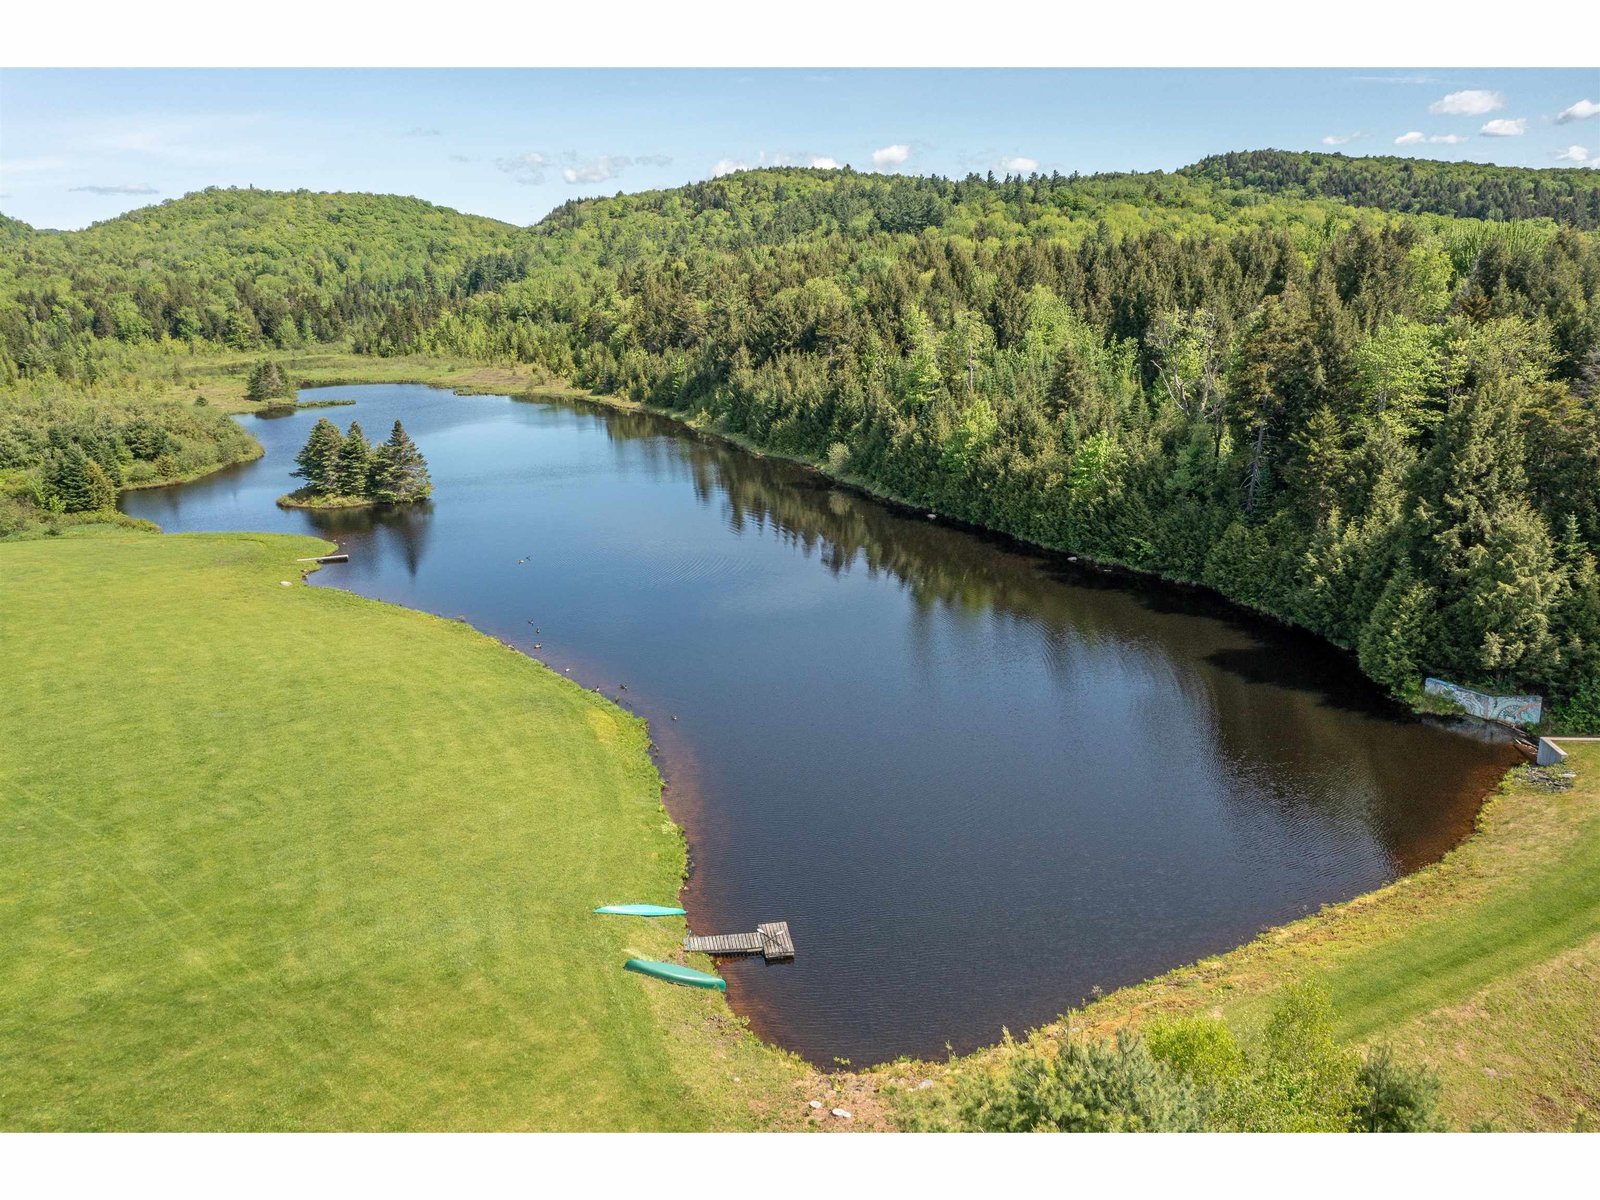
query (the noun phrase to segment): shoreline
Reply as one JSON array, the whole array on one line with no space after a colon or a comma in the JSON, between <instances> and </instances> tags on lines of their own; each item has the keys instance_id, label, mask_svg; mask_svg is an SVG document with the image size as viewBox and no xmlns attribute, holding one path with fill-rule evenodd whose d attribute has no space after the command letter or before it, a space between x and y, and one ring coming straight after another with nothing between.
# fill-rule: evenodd
<instances>
[{"instance_id":1,"label":"shoreline","mask_svg":"<svg viewBox=\"0 0 1600 1200\"><path fill-rule=\"evenodd\" d=\"M299 496L293 492L278 497L275 503L279 508L309 510L347 510L379 507L383 502L363 497L339 496Z\"/></svg>"},{"instance_id":2,"label":"shoreline","mask_svg":"<svg viewBox=\"0 0 1600 1200\"><path fill-rule=\"evenodd\" d=\"M1380 903L1397 890L1421 886L1414 881L1431 875L1482 840L1484 819L1498 798L1492 791L1479 801L1476 828L1440 860L1405 874L1381 888L1358 895L1308 916L1270 929L1254 939L1221 954L1181 964L1149 980L1120 988L1075 1014L1066 1027L1071 1030L1106 1028L1122 1013L1130 1014L1123 1024L1138 1017L1141 997L1151 990L1177 988L1196 974L1216 973L1220 965L1255 957L1262 947L1340 922L1348 911ZM547 397L588 403L621 411L644 412L663 417L688 434L719 439L748 453L787 462L816 472L819 476L903 513L920 515L926 511L853 480L830 475L821 465L798 458L757 449L738 437L693 423L671 413L623 399L572 389L536 386L511 399ZM940 515L940 520L953 527L1058 560L1070 559L1075 565L1145 583L1154 582L1188 591L1199 592L1257 618L1266 617L1281 626L1316 637L1300 627L1231 600L1210 588L1111 563L1091 562L1058 549ZM834 1071L806 1062L805 1069L830 1082L828 1086L844 1089L848 1104L871 1105L870 1097L886 1086L892 1090L904 1074L906 1064L882 1064L865 1068ZM980 1062L995 1051L991 1045L944 1064L911 1064L924 1077L959 1069L960 1065ZM694 818L685 814L687 821L669 810L669 816L688 848L688 829ZM491 385L480 387L449 387L455 394L508 394ZM691 853L679 895L691 890L695 869ZM1040 1026L1042 1036L1059 1036L1061 1022ZM542 669L561 678L560 674L532 655L524 655ZM780 1045L761 1039L763 1045L777 1053L793 1055ZM673 790L663 770L657 769L668 795ZM855 1122L854 1129L871 1128L872 1120ZM430 386L441 386L439 382L420 378L414 382ZM893 1122L885 1110L883 1120L892 1127ZM358 381L346 380L343 386L358 386ZM749 1019L729 1008L741 1022ZM164 486L193 479L158 483ZM1413 711L1418 717L1435 715ZM341 386L317 383L307 386Z\"/></svg>"},{"instance_id":3,"label":"shoreline","mask_svg":"<svg viewBox=\"0 0 1600 1200\"><path fill-rule=\"evenodd\" d=\"M922 507L859 478L834 474L822 463L794 455L762 449L744 437L694 422L671 411L600 393L551 389L526 393L526 399L547 394L562 399L586 402L617 411L648 414L667 420L690 434L731 445L752 456L787 463L818 476L835 486L877 503L902 516L931 518L946 527L1045 559L1063 567L1080 569L1145 586L1156 584L1232 608L1300 636L1313 638L1349 662L1387 701L1420 719L1431 718L1457 722L1471 729L1493 731L1511 741L1536 742L1540 734L1522 728L1478 718L1421 694L1414 702L1387 691L1360 668L1354 651L1296 622L1231 597L1206 584L1132 566L1116 560L1095 558ZM1557 738L1581 736L1575 733L1543 735Z\"/></svg>"},{"instance_id":4,"label":"shoreline","mask_svg":"<svg viewBox=\"0 0 1600 1200\"><path fill-rule=\"evenodd\" d=\"M265 447L251 435L253 451L235 459L176 477L146 480L135 483L121 485L118 489L118 496L125 492L155 489L192 483L231 468L259 460L265 455Z\"/></svg>"}]
</instances>

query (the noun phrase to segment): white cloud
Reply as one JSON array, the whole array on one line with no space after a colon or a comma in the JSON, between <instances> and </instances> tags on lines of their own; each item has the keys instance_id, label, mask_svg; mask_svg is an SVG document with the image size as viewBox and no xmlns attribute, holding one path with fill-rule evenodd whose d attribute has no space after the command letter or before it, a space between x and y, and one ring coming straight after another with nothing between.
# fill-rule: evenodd
<instances>
[{"instance_id":1,"label":"white cloud","mask_svg":"<svg viewBox=\"0 0 1600 1200\"><path fill-rule=\"evenodd\" d=\"M568 184L583 183L599 183L613 178L633 163L629 156L616 156L603 154L587 161L573 161L571 165L564 167L561 172L563 178Z\"/></svg>"},{"instance_id":2,"label":"white cloud","mask_svg":"<svg viewBox=\"0 0 1600 1200\"><path fill-rule=\"evenodd\" d=\"M1578 145L1570 145L1566 149L1555 154L1556 159L1569 161L1580 164L1591 162L1591 154L1585 147Z\"/></svg>"},{"instance_id":3,"label":"white cloud","mask_svg":"<svg viewBox=\"0 0 1600 1200\"><path fill-rule=\"evenodd\" d=\"M1332 146L1345 145L1362 136L1359 132L1347 134L1332 134L1324 136L1321 140L1321 144Z\"/></svg>"},{"instance_id":4,"label":"white cloud","mask_svg":"<svg viewBox=\"0 0 1600 1200\"><path fill-rule=\"evenodd\" d=\"M1568 123L1572 121L1592 118L1600 115L1600 104L1586 98L1559 112L1556 118L1557 123Z\"/></svg>"},{"instance_id":5,"label":"white cloud","mask_svg":"<svg viewBox=\"0 0 1600 1200\"><path fill-rule=\"evenodd\" d=\"M515 177L517 182L526 185L538 185L544 182L547 171L553 165L546 156L538 152L530 152L519 156L495 159L495 164L498 169Z\"/></svg>"},{"instance_id":6,"label":"white cloud","mask_svg":"<svg viewBox=\"0 0 1600 1200\"><path fill-rule=\"evenodd\" d=\"M770 155L764 151L758 155L757 165L782 167L797 166L815 169L838 169L840 164L830 156L805 153L796 155L785 152L778 152Z\"/></svg>"},{"instance_id":7,"label":"white cloud","mask_svg":"<svg viewBox=\"0 0 1600 1200\"><path fill-rule=\"evenodd\" d=\"M880 170L901 166L907 162L912 153L910 144L893 144L874 150L871 156L874 167Z\"/></svg>"},{"instance_id":8,"label":"white cloud","mask_svg":"<svg viewBox=\"0 0 1600 1200\"><path fill-rule=\"evenodd\" d=\"M1395 145L1416 145L1425 143L1439 145L1458 145L1471 141L1467 135L1457 134L1445 134L1425 135L1419 131L1410 131L1394 139ZM1493 136L1509 136L1510 134L1490 134L1489 126L1520 126L1509 132L1518 133L1522 132L1521 126L1524 122L1520 118L1516 121L1499 120L1490 122L1484 128L1484 133Z\"/></svg>"},{"instance_id":9,"label":"white cloud","mask_svg":"<svg viewBox=\"0 0 1600 1200\"><path fill-rule=\"evenodd\" d=\"M1019 155L1002 158L997 165L1006 173L1030 174L1038 170L1039 162L1035 159Z\"/></svg>"},{"instance_id":10,"label":"white cloud","mask_svg":"<svg viewBox=\"0 0 1600 1200\"><path fill-rule=\"evenodd\" d=\"M72 187L67 190L74 192L81 192L104 196L119 195L153 195L160 194L159 190L147 184L125 184L121 185L85 185Z\"/></svg>"},{"instance_id":11,"label":"white cloud","mask_svg":"<svg viewBox=\"0 0 1600 1200\"><path fill-rule=\"evenodd\" d=\"M589 184L605 182L622 174L624 170L635 165L666 166L673 161L670 155L654 154L635 156L602 153L586 160L570 151L560 156L558 168L556 159L535 151L514 158L494 160L498 168L515 176L521 183L533 185L542 184L549 172L559 169L560 176L567 184Z\"/></svg>"},{"instance_id":12,"label":"white cloud","mask_svg":"<svg viewBox=\"0 0 1600 1200\"><path fill-rule=\"evenodd\" d=\"M723 176L737 172L752 169L752 164L741 160L725 157L713 165L712 172L714 178Z\"/></svg>"},{"instance_id":13,"label":"white cloud","mask_svg":"<svg viewBox=\"0 0 1600 1200\"><path fill-rule=\"evenodd\" d=\"M1429 106L1429 111L1435 114L1471 116L1481 115L1504 108L1505 97L1500 92L1478 89L1469 89L1450 93Z\"/></svg>"},{"instance_id":14,"label":"white cloud","mask_svg":"<svg viewBox=\"0 0 1600 1200\"><path fill-rule=\"evenodd\" d=\"M1480 132L1483 136L1498 137L1518 136L1525 133L1527 123L1525 118L1506 119L1502 118L1489 121L1482 126Z\"/></svg>"}]
</instances>

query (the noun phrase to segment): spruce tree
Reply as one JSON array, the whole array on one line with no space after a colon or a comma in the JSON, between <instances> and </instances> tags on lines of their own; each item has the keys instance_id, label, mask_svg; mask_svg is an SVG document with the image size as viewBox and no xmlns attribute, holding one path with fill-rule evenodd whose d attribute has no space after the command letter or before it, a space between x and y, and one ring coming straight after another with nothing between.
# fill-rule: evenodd
<instances>
[{"instance_id":1,"label":"spruce tree","mask_svg":"<svg viewBox=\"0 0 1600 1200\"><path fill-rule=\"evenodd\" d=\"M389 440L377 451L371 498L396 503L407 503L424 499L431 495L432 485L426 463L420 451L404 429L400 421L396 419Z\"/></svg>"},{"instance_id":2,"label":"spruce tree","mask_svg":"<svg viewBox=\"0 0 1600 1200\"><path fill-rule=\"evenodd\" d=\"M93 458L86 458L85 472L88 490L90 511L107 511L116 508L117 486L109 474Z\"/></svg>"},{"instance_id":3,"label":"spruce tree","mask_svg":"<svg viewBox=\"0 0 1600 1200\"><path fill-rule=\"evenodd\" d=\"M358 422L352 422L341 444L338 466L341 492L348 496L370 496L373 470L373 459L372 450Z\"/></svg>"},{"instance_id":4,"label":"spruce tree","mask_svg":"<svg viewBox=\"0 0 1600 1200\"><path fill-rule=\"evenodd\" d=\"M294 390L292 384L283 376L275 362L270 360L263 360L252 369L247 379L246 398L255 402L292 397Z\"/></svg>"},{"instance_id":5,"label":"spruce tree","mask_svg":"<svg viewBox=\"0 0 1600 1200\"><path fill-rule=\"evenodd\" d=\"M326 418L320 418L314 426L305 445L296 460L298 468L293 474L305 480L305 490L314 495L340 495L342 483L340 468L344 440L336 426Z\"/></svg>"},{"instance_id":6,"label":"spruce tree","mask_svg":"<svg viewBox=\"0 0 1600 1200\"><path fill-rule=\"evenodd\" d=\"M1367 674L1399 695L1405 696L1419 691L1436 621L1434 594L1427 584L1414 578L1409 568L1402 566L1389 581L1361 632L1358 647L1359 664Z\"/></svg>"},{"instance_id":7,"label":"spruce tree","mask_svg":"<svg viewBox=\"0 0 1600 1200\"><path fill-rule=\"evenodd\" d=\"M1516 387L1497 378L1457 398L1440 424L1418 517L1433 528L1424 545L1443 603L1440 618L1440 659L1492 686L1506 685L1556 651L1550 620L1561 599L1562 575L1547 525L1527 500Z\"/></svg>"},{"instance_id":8,"label":"spruce tree","mask_svg":"<svg viewBox=\"0 0 1600 1200\"><path fill-rule=\"evenodd\" d=\"M93 511L97 506L96 487L90 476L91 460L79 445L69 444L52 462L46 476L46 490L49 497L59 503L62 512Z\"/></svg>"}]
</instances>

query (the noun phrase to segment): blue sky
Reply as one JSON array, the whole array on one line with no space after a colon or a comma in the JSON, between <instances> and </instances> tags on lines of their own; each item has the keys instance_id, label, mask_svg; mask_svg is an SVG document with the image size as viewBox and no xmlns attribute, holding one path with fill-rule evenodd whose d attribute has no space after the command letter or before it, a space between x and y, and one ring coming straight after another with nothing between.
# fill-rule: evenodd
<instances>
[{"instance_id":1,"label":"blue sky","mask_svg":"<svg viewBox=\"0 0 1600 1200\"><path fill-rule=\"evenodd\" d=\"M951 174L990 170L1174 169L1211 152L1272 146L1544 166L1594 165L1600 158L1600 71L1356 68L1344 70L859 70L60 70L10 69L0 73L0 211L39 226L71 228L213 184L401 193L525 225L569 198L681 184L742 165L847 163L859 169Z\"/></svg>"}]
</instances>

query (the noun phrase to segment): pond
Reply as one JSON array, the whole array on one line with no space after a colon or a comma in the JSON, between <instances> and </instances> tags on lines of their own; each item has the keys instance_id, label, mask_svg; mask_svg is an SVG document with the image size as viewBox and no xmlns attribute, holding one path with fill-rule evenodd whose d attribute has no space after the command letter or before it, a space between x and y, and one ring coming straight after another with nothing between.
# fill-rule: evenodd
<instances>
[{"instance_id":1,"label":"pond","mask_svg":"<svg viewBox=\"0 0 1600 1200\"><path fill-rule=\"evenodd\" d=\"M1482 799L1517 756L1502 740L1405 714L1330 646L1191 590L1121 578L884 506L796 466L756 457L655 416L554 399L456 395L418 385L364 385L301 394L357 399L356 405L242 420L267 449L262 459L183 486L125 494L123 510L173 530L259 530L323 534L352 556L310 581L469 621L648 718L660 754L670 812L688 831L692 872L685 902L696 932L744 932L765 921L789 921L799 956L789 965L726 959L731 1001L761 1035L821 1065L962 1052L1045 1022L1090 996L1244 942L1261 929L1372 888L1440 856L1469 832ZM276 508L310 426L322 415L381 439L399 417L429 459L435 499L411 511L314 513Z\"/></svg>"}]
</instances>

